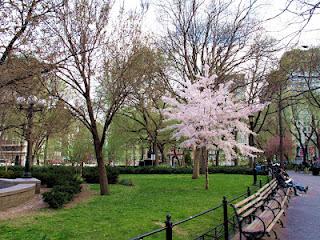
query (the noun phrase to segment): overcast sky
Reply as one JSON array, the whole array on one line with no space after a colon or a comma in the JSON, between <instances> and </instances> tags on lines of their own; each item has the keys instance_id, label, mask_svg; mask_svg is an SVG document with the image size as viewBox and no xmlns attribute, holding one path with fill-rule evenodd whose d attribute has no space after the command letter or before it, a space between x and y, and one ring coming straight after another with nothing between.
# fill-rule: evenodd
<instances>
[{"instance_id":1,"label":"overcast sky","mask_svg":"<svg viewBox=\"0 0 320 240\"><path fill-rule=\"evenodd\" d=\"M286 12L271 20L265 22L264 25L267 33L274 38L279 40L289 36L284 40L288 41L292 39L290 34L296 32L301 28L302 24L295 24L302 19L290 13ZM320 45L320 29L319 25L320 21L320 16L315 15L312 19L308 25L303 31L299 39L295 39L296 47L300 47L304 45L311 47ZM257 13L259 19L268 19L274 17L284 9L287 0L259 0L260 7ZM145 30L153 32L156 34L159 34L159 29L161 29L157 20L157 11L155 5L160 1L156 0L144 0L144 2L148 1L150 4L150 8L145 19L144 28ZM124 0L125 4L129 7L135 7L139 6L141 0ZM245 1L250 1L248 0L242 0Z\"/></svg>"}]
</instances>

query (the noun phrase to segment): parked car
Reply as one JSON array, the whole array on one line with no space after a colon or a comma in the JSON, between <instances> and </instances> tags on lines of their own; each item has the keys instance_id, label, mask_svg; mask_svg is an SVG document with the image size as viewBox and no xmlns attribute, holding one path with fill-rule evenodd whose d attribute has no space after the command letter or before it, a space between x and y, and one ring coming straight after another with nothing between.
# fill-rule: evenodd
<instances>
[{"instance_id":1,"label":"parked car","mask_svg":"<svg viewBox=\"0 0 320 240\"><path fill-rule=\"evenodd\" d=\"M255 168L256 168L257 173L263 173L267 172L267 167L268 166L264 165L257 164Z\"/></svg>"}]
</instances>

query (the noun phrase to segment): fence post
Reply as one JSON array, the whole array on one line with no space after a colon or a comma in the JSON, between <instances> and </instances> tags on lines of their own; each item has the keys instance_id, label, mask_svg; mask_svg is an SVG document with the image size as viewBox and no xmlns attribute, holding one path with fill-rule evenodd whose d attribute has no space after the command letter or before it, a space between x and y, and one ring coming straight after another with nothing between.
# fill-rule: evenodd
<instances>
[{"instance_id":1,"label":"fence post","mask_svg":"<svg viewBox=\"0 0 320 240\"><path fill-rule=\"evenodd\" d=\"M166 217L165 226L166 224L166 240L170 240L174 239L172 237L173 234L172 233L172 226L171 217L169 213Z\"/></svg>"},{"instance_id":2,"label":"fence post","mask_svg":"<svg viewBox=\"0 0 320 240\"><path fill-rule=\"evenodd\" d=\"M222 204L223 202L223 210L224 226L224 239L227 240L229 239L228 221L228 212L227 207L228 209L228 203L226 198L224 195L223 199Z\"/></svg>"},{"instance_id":3,"label":"fence post","mask_svg":"<svg viewBox=\"0 0 320 240\"><path fill-rule=\"evenodd\" d=\"M247 189L247 196L249 197L251 195L251 191L249 186Z\"/></svg>"},{"instance_id":4,"label":"fence post","mask_svg":"<svg viewBox=\"0 0 320 240\"><path fill-rule=\"evenodd\" d=\"M253 172L253 185L256 185L257 183L257 170L255 166L254 165Z\"/></svg>"},{"instance_id":5,"label":"fence post","mask_svg":"<svg viewBox=\"0 0 320 240\"><path fill-rule=\"evenodd\" d=\"M262 188L262 180L260 178L259 183L259 187Z\"/></svg>"}]
</instances>

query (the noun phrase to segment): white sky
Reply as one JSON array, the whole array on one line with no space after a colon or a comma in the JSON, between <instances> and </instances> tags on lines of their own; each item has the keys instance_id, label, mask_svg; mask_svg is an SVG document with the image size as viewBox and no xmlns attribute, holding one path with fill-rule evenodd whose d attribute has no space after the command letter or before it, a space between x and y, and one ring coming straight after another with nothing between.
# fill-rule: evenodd
<instances>
[{"instance_id":1,"label":"white sky","mask_svg":"<svg viewBox=\"0 0 320 240\"><path fill-rule=\"evenodd\" d=\"M276 39L279 40L284 38L290 34L297 31L301 28L301 24L291 24L300 20L301 20L294 15L287 12L285 12L278 17L271 20L265 22L264 24L267 34ZM315 15L312 19L308 25L301 34L299 39L295 39L296 47L300 47L304 45L311 47L320 45L320 29L319 25L320 21L320 15ZM259 0L260 6L257 15L259 19L267 19L273 17L283 10L286 2L286 0ZM158 35L161 28L157 20L157 10L155 6L159 1L157 0L142 0L150 3L150 8L145 19L144 28L146 31L150 31ZM133 8L139 6L141 0L124 0L125 6ZM289 37L284 40L289 41ZM250 1L248 0L242 0L245 1ZM241 0L234 0L239 1Z\"/></svg>"}]
</instances>

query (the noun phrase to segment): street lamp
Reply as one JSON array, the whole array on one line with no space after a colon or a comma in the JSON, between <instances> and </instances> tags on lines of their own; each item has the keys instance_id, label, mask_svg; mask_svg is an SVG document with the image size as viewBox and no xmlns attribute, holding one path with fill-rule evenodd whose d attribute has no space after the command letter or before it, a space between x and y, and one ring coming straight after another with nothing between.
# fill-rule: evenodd
<instances>
[{"instance_id":1,"label":"street lamp","mask_svg":"<svg viewBox=\"0 0 320 240\"><path fill-rule=\"evenodd\" d=\"M255 159L253 156L251 162L253 169L253 184L256 185L257 181L257 177L256 164ZM254 128L254 117L253 115L249 115L250 130L253 132ZM249 146L254 146L254 137L252 133L250 133L249 138Z\"/></svg>"},{"instance_id":2,"label":"street lamp","mask_svg":"<svg viewBox=\"0 0 320 240\"><path fill-rule=\"evenodd\" d=\"M32 144L33 146L32 138L33 118L33 114L36 112L42 111L45 105L45 100L43 99L39 99L35 96L30 95L32 96L24 97L18 97L17 100L18 105L20 111L26 111L27 115L27 127L26 132L27 150L27 154L25 164L23 177L26 178L31 178L30 164L32 160Z\"/></svg>"}]
</instances>

